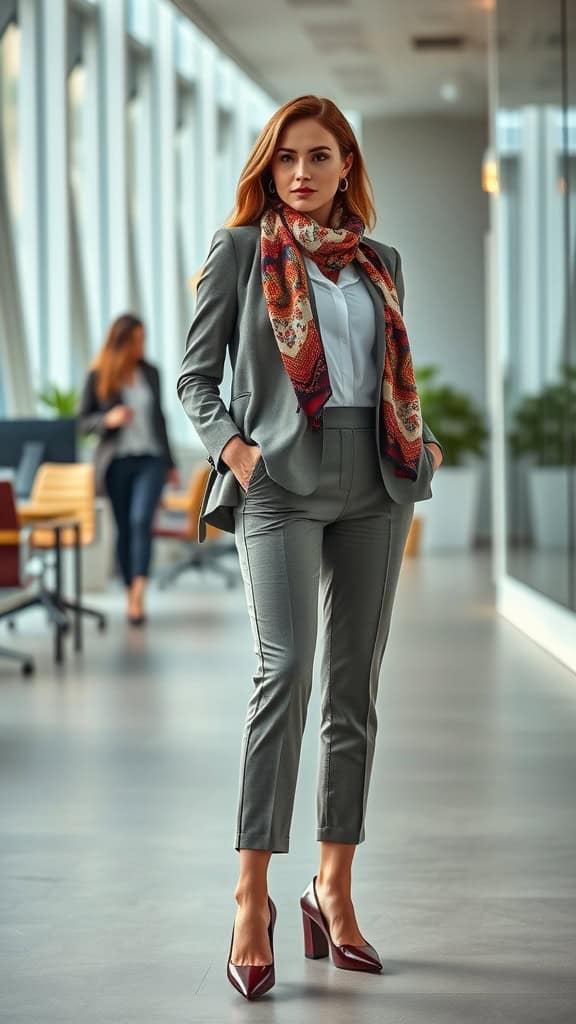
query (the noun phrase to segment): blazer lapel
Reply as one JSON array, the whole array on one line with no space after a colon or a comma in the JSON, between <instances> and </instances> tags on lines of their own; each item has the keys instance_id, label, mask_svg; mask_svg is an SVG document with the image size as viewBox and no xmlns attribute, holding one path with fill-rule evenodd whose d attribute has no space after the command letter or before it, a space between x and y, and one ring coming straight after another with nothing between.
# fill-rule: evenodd
<instances>
[{"instance_id":1,"label":"blazer lapel","mask_svg":"<svg viewBox=\"0 0 576 1024\"><path fill-rule=\"evenodd\" d=\"M320 338L322 338L319 321L318 313L313 285L305 261L303 252L301 249L302 257L302 261L307 282L308 294L313 316Z\"/></svg>"}]
</instances>

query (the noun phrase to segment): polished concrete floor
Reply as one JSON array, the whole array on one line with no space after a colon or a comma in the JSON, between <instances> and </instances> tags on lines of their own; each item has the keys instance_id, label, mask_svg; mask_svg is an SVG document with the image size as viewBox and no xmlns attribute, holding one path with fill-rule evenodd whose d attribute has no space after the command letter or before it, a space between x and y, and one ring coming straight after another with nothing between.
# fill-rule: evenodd
<instances>
[{"instance_id":1,"label":"polished concrete floor","mask_svg":"<svg viewBox=\"0 0 576 1024\"><path fill-rule=\"evenodd\" d=\"M488 556L481 555L406 560L402 572L379 694L379 734L364 842L356 854L354 892L360 926L380 951L386 968L382 976L354 975L303 957L298 898L315 869L314 802L318 716L317 687L310 706L289 854L273 857L270 888L278 908L276 939L277 985L260 1003L246 1003L224 976L234 910L232 897L237 861L233 840L240 733L253 670L253 643L241 590L225 591L216 580L191 577L149 601L153 620L145 630L129 632L122 619L121 595L116 590L93 599L111 612L111 628L104 637L88 627L85 655L55 672L39 619L32 612L14 636L2 631L0 643L32 647L40 668L34 681L22 680L14 667L0 661L0 1021L5 1024L155 1024L261 1021L282 1024L561 1024L576 1022L576 677L494 612Z\"/></svg>"}]
</instances>

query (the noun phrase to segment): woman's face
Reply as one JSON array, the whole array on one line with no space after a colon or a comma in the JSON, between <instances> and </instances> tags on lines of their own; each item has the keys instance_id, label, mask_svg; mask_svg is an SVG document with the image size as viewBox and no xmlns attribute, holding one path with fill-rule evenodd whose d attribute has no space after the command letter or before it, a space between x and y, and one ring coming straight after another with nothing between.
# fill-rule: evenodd
<instances>
[{"instance_id":1,"label":"woman's face","mask_svg":"<svg viewBox=\"0 0 576 1024\"><path fill-rule=\"evenodd\" d=\"M306 213L323 226L328 226L333 203L341 179L346 176L352 164L353 153L343 158L334 135L314 118L304 118L289 124L281 135L271 163L271 171L278 196L293 209ZM308 189L306 193L298 192L301 188Z\"/></svg>"}]
</instances>

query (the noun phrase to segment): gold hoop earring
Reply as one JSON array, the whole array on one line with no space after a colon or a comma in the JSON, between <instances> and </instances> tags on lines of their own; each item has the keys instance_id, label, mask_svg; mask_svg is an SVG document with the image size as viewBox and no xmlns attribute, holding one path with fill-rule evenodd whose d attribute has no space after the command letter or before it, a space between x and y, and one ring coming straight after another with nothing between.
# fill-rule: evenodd
<instances>
[{"instance_id":1,"label":"gold hoop earring","mask_svg":"<svg viewBox=\"0 0 576 1024\"><path fill-rule=\"evenodd\" d=\"M348 190L349 184L347 177L344 177L340 182L338 188L338 190L342 192L346 192ZM342 184L344 184L344 187L342 187Z\"/></svg>"}]
</instances>

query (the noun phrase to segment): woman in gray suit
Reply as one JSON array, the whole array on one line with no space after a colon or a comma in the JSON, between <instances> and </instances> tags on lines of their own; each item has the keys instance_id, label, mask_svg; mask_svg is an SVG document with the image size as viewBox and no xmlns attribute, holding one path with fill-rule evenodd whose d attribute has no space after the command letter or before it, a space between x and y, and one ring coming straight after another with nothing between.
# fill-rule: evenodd
<instances>
[{"instance_id":1,"label":"woman in gray suit","mask_svg":"<svg viewBox=\"0 0 576 1024\"><path fill-rule=\"evenodd\" d=\"M305 95L282 106L264 127L240 176L234 211L226 226L216 231L198 282L197 303L177 384L180 400L209 454L212 470L202 505L200 540L207 521L235 533L258 660L242 743L235 843L241 868L235 893L237 908L227 968L228 979L247 999L261 995L274 985L273 933L277 910L268 894L267 871L271 853L287 852L301 744L311 686L320 586L323 614L320 752L317 797L317 838L320 843L320 867L300 899L306 956L330 956L338 968L374 972L383 968L377 952L358 929L351 894L351 867L356 846L365 839L364 822L375 740L378 676L388 635L402 556L416 501L431 498L431 479L442 458L442 447L422 419L408 338L402 316L404 288L398 251L365 235L376 219L360 147L347 120L331 100ZM227 350L233 367L232 396L228 409L219 392Z\"/></svg>"}]
</instances>

